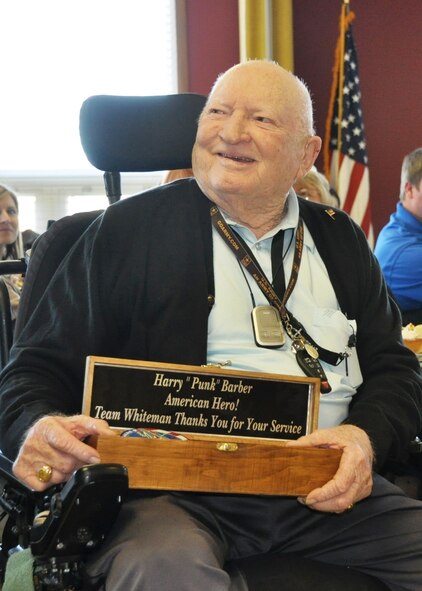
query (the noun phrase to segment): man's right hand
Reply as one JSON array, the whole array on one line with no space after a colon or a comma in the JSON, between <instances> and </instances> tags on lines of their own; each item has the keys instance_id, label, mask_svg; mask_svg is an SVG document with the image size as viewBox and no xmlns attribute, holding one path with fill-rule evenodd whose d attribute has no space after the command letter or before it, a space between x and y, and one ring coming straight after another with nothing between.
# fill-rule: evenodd
<instances>
[{"instance_id":1,"label":"man's right hand","mask_svg":"<svg viewBox=\"0 0 422 591\"><path fill-rule=\"evenodd\" d=\"M64 416L58 415L48 415L38 420L28 431L13 466L13 472L17 478L36 491L41 491L67 480L73 472L84 465L100 463L100 458L96 449L86 444L82 441L90 435L116 436L106 421L84 415ZM42 481L37 474L44 466L48 481ZM51 467L51 477L48 478L50 471Z\"/></svg>"}]
</instances>

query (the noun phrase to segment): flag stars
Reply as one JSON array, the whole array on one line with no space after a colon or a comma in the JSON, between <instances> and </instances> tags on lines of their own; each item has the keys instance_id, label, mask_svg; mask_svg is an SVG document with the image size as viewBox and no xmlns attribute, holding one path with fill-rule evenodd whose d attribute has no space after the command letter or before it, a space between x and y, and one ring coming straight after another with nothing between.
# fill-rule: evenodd
<instances>
[{"instance_id":1,"label":"flag stars","mask_svg":"<svg viewBox=\"0 0 422 591\"><path fill-rule=\"evenodd\" d=\"M346 52L344 67L345 65L342 88L343 96L341 117L339 117L340 107L338 96L334 105L334 109L332 123L332 130L330 140L330 146L334 151L340 145L343 153L353 159L363 163L366 158L366 144L364 140L364 129L360 104L361 95L359 85L359 78L357 70L358 65L353 46L348 45L353 42L350 36L346 36L347 54ZM341 141L337 141L338 128L341 127Z\"/></svg>"},{"instance_id":2,"label":"flag stars","mask_svg":"<svg viewBox=\"0 0 422 591\"><path fill-rule=\"evenodd\" d=\"M358 184L354 174L355 166L366 167L368 163L362 113L360 106L361 97L358 70L358 62L352 36L352 30L351 25L346 32L344 40L345 44L345 52L343 56L344 76L337 88L337 94L343 93L341 99L337 95L337 100L334 102L329 140L330 150L333 156L340 150L345 162L349 161L347 166L342 166L338 173L341 178L341 191L340 198L345 210L349 212L354 211L354 202L359 202L368 197L365 183ZM362 224L363 219L359 213L352 215L357 222ZM346 194L352 197L350 201L345 199ZM355 211L359 212L359 204Z\"/></svg>"}]
</instances>

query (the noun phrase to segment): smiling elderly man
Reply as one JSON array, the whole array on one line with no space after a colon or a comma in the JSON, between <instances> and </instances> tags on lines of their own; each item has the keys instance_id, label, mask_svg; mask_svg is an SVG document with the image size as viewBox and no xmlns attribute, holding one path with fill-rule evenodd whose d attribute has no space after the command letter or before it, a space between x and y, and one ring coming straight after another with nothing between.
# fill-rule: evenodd
<instances>
[{"instance_id":1,"label":"smiling elderly man","mask_svg":"<svg viewBox=\"0 0 422 591\"><path fill-rule=\"evenodd\" d=\"M230 69L216 81L200 119L192 158L195 177L164 185L109 207L102 217L90 227L61 266L11 353L11 360L2 377L0 407L0 447L15 458L14 473L36 491L65 480L73 470L88 462L99 462L98 453L82 441L88 434L110 432L106 422L80 415L85 357L95 355L189 364L230 364L234 369L320 377L322 393L318 431L287 444L294 446L327 446L344 450L336 477L303 498L172 493L133 498L125 504L110 537L89 565L90 573L107 573L107 589L130 591L224 591L245 589L246 582L223 569L224 561L272 552L294 553L326 563L349 566L384 581L391 590L420 591L422 578L422 503L409 498L376 473L388 458L402 458L410 440L421 430L422 385L417 359L401 342L400 316L388 293L379 268L359 227L343 212L298 199L291 187L313 166L322 142L313 132L311 95L301 81L274 63L253 60ZM270 348L260 341L259 318L251 313L262 305L283 325ZM235 256L240 244L255 265L253 274ZM45 464L52 468L50 483L41 482L36 475Z\"/></svg>"}]
</instances>

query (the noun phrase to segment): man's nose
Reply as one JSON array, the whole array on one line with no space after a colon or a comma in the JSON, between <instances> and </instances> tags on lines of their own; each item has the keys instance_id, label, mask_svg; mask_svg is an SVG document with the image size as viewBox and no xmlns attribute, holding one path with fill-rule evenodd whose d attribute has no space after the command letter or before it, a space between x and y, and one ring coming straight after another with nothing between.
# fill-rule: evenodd
<instances>
[{"instance_id":1,"label":"man's nose","mask_svg":"<svg viewBox=\"0 0 422 591\"><path fill-rule=\"evenodd\" d=\"M239 115L232 114L225 120L220 132L220 136L225 142L230 143L236 143L244 141L248 141L250 137L248 129L248 123L243 116Z\"/></svg>"}]
</instances>

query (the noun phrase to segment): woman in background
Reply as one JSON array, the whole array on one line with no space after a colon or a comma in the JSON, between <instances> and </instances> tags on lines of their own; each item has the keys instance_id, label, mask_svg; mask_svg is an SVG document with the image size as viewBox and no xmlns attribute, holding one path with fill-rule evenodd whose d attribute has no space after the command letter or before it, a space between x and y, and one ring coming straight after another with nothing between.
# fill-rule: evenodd
<instances>
[{"instance_id":1,"label":"woman in background","mask_svg":"<svg viewBox=\"0 0 422 591\"><path fill-rule=\"evenodd\" d=\"M334 195L328 181L325 176L313 167L304 177L293 186L295 191L298 196L312 201L335 207L340 207L338 197Z\"/></svg>"},{"instance_id":2,"label":"woman in background","mask_svg":"<svg viewBox=\"0 0 422 591\"><path fill-rule=\"evenodd\" d=\"M19 210L17 196L10 188L4 185L0 185L0 260L19 259L23 257L23 253L22 238L19 229ZM21 275L2 275L7 286L11 305L12 319L15 320L21 292L23 283L23 279Z\"/></svg>"}]
</instances>

